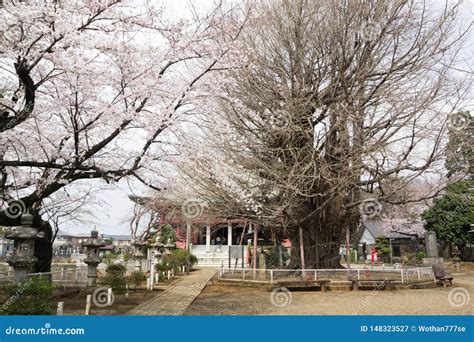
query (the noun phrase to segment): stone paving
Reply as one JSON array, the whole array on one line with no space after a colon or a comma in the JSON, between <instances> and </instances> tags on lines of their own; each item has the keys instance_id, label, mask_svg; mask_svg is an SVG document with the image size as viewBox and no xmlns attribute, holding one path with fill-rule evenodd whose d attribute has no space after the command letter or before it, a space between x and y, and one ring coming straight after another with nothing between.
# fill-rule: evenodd
<instances>
[{"instance_id":1,"label":"stone paving","mask_svg":"<svg viewBox=\"0 0 474 342\"><path fill-rule=\"evenodd\" d=\"M151 299L141 304L126 314L131 315L182 315L187 309L198 295L203 291L207 284L216 273L218 269L212 268L203 268L192 272L188 275L181 278L169 288L164 291L157 293L157 295Z\"/></svg>"}]
</instances>

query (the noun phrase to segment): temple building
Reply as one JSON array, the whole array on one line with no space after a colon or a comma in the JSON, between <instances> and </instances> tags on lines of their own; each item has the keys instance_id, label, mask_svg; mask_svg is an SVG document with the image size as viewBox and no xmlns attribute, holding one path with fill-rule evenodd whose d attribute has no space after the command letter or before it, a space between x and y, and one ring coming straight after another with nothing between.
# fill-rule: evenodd
<instances>
[{"instance_id":1,"label":"temple building","mask_svg":"<svg viewBox=\"0 0 474 342\"><path fill-rule=\"evenodd\" d=\"M252 228L245 220L229 220L218 218L209 218L201 217L190 222L183 222L179 219L162 222L169 224L175 228L178 236L177 246L184 249L189 248L190 252L197 257L199 266L227 266L230 260L238 261L239 266L247 267L246 263L247 247L252 240Z\"/></svg>"}]
</instances>

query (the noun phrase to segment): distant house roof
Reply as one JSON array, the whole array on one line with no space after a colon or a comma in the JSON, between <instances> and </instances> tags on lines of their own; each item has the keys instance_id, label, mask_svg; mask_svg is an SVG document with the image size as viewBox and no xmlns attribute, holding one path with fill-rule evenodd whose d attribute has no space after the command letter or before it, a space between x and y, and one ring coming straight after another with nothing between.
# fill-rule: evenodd
<instances>
[{"instance_id":1,"label":"distant house roof","mask_svg":"<svg viewBox=\"0 0 474 342\"><path fill-rule=\"evenodd\" d=\"M101 237L104 239L111 239L117 241L130 241L132 240L132 236L130 235L121 235L101 234Z\"/></svg>"},{"instance_id":2,"label":"distant house roof","mask_svg":"<svg viewBox=\"0 0 474 342\"><path fill-rule=\"evenodd\" d=\"M108 244L110 245L106 245L102 247L100 247L100 250L114 250L115 248L116 247L112 244Z\"/></svg>"},{"instance_id":3,"label":"distant house roof","mask_svg":"<svg viewBox=\"0 0 474 342\"><path fill-rule=\"evenodd\" d=\"M100 234L101 238L106 239L111 239L117 241L131 241L132 239L131 235L124 235L104 234ZM60 230L59 230L57 234L58 237L68 237L85 238L90 237L90 232L88 233L70 233Z\"/></svg>"},{"instance_id":4,"label":"distant house roof","mask_svg":"<svg viewBox=\"0 0 474 342\"><path fill-rule=\"evenodd\" d=\"M361 229L360 229L357 240L359 241L362 236L364 230L367 229L374 238L379 236L383 236L387 238L398 239L411 239L415 237L422 237L425 231L423 225L421 221L399 220L363 220Z\"/></svg>"},{"instance_id":5,"label":"distant house roof","mask_svg":"<svg viewBox=\"0 0 474 342\"><path fill-rule=\"evenodd\" d=\"M59 230L57 234L57 237L74 237L81 238L90 237L90 232L88 233L69 233L62 230Z\"/></svg>"}]
</instances>

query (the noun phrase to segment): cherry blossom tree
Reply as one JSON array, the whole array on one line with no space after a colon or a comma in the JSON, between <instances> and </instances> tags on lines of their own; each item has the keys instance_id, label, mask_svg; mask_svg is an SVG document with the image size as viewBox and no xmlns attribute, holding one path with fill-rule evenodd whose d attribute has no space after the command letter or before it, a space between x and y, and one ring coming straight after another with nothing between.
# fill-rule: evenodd
<instances>
[{"instance_id":1,"label":"cherry blossom tree","mask_svg":"<svg viewBox=\"0 0 474 342\"><path fill-rule=\"evenodd\" d=\"M61 192L87 180L98 179L108 182L116 182L126 177L132 177L154 189L159 189L159 169L171 150L173 128L192 114L206 77L211 72L225 68L228 51L232 49L245 21L245 16L234 16L235 8L218 3L211 8L190 7L186 15L171 15L164 5L149 1L94 1L3 1L0 6L0 197L0 226L19 226L21 214L27 211L34 216L34 226L45 233L45 238L36 242L37 272L49 271L52 254L52 227L43 214L45 201L60 203L63 199Z\"/></svg>"}]
</instances>

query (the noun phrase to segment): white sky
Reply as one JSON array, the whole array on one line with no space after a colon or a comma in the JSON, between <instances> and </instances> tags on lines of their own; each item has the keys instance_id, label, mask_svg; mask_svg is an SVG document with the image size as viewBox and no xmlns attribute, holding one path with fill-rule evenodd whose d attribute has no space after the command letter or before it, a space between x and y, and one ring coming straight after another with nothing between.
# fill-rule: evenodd
<instances>
[{"instance_id":1,"label":"white sky","mask_svg":"<svg viewBox=\"0 0 474 342\"><path fill-rule=\"evenodd\" d=\"M86 208L93 212L95 217L90 218L93 223L76 224L70 223L60 228L66 231L73 233L87 233L95 227L102 233L113 234L130 234L129 225L129 221L132 216L133 203L127 198L129 194L140 195L147 195L148 190L143 186L134 181L132 189L125 180L120 183L107 186L107 190L101 191L98 199L106 205L99 207L92 205ZM465 47L465 69L474 72L474 35L471 36ZM474 17L474 0L463 1L460 13L461 19L467 23L472 22ZM190 2L186 0L167 0L166 5L171 12L180 15L185 15L187 4ZM213 0L202 0L192 2L201 6L207 6L212 5ZM444 6L444 0L434 0L435 5ZM474 110L473 101L467 109ZM104 183L99 185L97 180L97 185L104 189ZM474 98L474 90L472 93Z\"/></svg>"}]
</instances>

